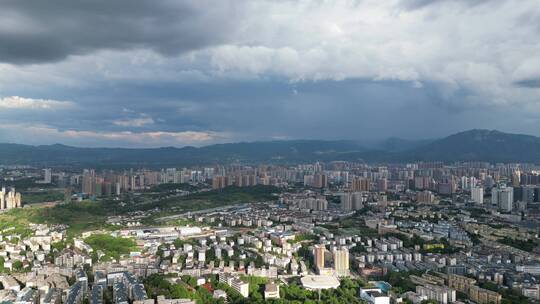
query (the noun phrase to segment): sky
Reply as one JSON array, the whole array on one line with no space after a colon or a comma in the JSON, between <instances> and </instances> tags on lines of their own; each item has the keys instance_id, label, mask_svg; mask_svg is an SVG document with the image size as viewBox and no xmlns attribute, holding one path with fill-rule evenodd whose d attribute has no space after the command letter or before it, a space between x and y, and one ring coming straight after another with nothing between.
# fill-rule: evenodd
<instances>
[{"instance_id":1,"label":"sky","mask_svg":"<svg viewBox=\"0 0 540 304\"><path fill-rule=\"evenodd\" d=\"M295 139L335 139L372 140L394 137L414 139L443 137L459 131L476 128L540 135L540 7L537 0L275 0L271 1L141 0L76 0L2 0L0 4L0 141L35 145L60 143L69 145L123 147L198 146L228 142Z\"/></svg>"}]
</instances>

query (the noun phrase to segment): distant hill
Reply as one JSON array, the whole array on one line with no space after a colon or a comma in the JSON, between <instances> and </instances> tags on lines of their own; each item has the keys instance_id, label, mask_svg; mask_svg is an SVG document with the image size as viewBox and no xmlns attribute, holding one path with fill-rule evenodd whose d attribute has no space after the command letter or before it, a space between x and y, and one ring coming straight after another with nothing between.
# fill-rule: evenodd
<instances>
[{"instance_id":1,"label":"distant hill","mask_svg":"<svg viewBox=\"0 0 540 304\"><path fill-rule=\"evenodd\" d=\"M458 133L432 142L403 153L400 157L404 159L434 161L432 160L449 161L478 161L501 162L540 162L540 138L535 136L505 133L494 130L487 130L476 129Z\"/></svg>"},{"instance_id":2,"label":"distant hill","mask_svg":"<svg viewBox=\"0 0 540 304\"><path fill-rule=\"evenodd\" d=\"M434 141L434 140L430 139L420 140L412 140L399 138L395 137L391 137L375 145L376 148L380 150L392 152L401 152L414 149L420 147L424 146Z\"/></svg>"},{"instance_id":3,"label":"distant hill","mask_svg":"<svg viewBox=\"0 0 540 304\"><path fill-rule=\"evenodd\" d=\"M150 166L213 164L239 162L253 163L264 162L274 162L291 163L295 162L338 159L340 154L358 153L366 150L356 143L351 141L294 140L296 141L278 141L222 144L211 145L199 148L191 147L176 148L170 147L147 149L107 148L86 148L72 147L58 144L35 146L15 144L0 144L0 164L34 164L42 166L56 166L91 165L95 167L124 166Z\"/></svg>"},{"instance_id":4,"label":"distant hill","mask_svg":"<svg viewBox=\"0 0 540 304\"><path fill-rule=\"evenodd\" d=\"M372 148L365 148L360 142L352 141L300 140L217 144L198 148L194 147L185 147L181 148L169 147L149 149L109 148L86 148L72 147L58 144L37 146L14 144L0 144L0 164L26 164L44 166L76 166L107 167L148 167L206 165L238 162L247 163L290 163L341 160L372 162L437 161L451 162L456 161L519 162L540 162L540 137L506 133L490 130L470 130L435 140L414 141L392 138Z\"/></svg>"}]
</instances>

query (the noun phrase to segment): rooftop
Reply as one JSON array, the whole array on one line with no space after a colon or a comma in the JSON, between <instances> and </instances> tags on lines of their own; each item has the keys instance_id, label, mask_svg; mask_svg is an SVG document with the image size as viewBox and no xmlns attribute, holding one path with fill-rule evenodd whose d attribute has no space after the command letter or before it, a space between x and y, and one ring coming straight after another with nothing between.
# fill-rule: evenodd
<instances>
[{"instance_id":1,"label":"rooftop","mask_svg":"<svg viewBox=\"0 0 540 304\"><path fill-rule=\"evenodd\" d=\"M317 275L307 275L309 276L302 277L301 280L303 286L308 289L328 289L335 288L339 287L340 283L338 279L337 278L333 276Z\"/></svg>"}]
</instances>

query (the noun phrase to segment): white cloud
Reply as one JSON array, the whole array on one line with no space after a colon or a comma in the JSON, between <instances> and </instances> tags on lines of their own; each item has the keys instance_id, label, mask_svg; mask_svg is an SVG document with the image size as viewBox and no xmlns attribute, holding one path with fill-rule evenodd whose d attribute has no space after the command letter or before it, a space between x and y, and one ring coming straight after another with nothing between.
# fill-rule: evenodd
<instances>
[{"instance_id":1,"label":"white cloud","mask_svg":"<svg viewBox=\"0 0 540 304\"><path fill-rule=\"evenodd\" d=\"M11 96L0 98L0 108L9 109L39 110L66 109L74 106L73 102L65 101L61 101L46 99L39 99L27 98L16 96Z\"/></svg>"},{"instance_id":2,"label":"white cloud","mask_svg":"<svg viewBox=\"0 0 540 304\"><path fill-rule=\"evenodd\" d=\"M221 125L219 119L207 120L203 114L206 100L222 97L205 96L199 84L227 80L258 79L273 86L274 76L294 82L339 81L357 78L368 81L400 81L408 83L440 109L466 109L470 104L499 111L510 110L536 116L540 111L540 56L540 7L537 0L454 1L376 0L315 0L281 1L261 0L236 3L243 13L234 19L234 31L220 42L177 56L164 56L148 48L98 50L84 55L73 55L62 61L44 64L22 65L0 64L0 92L5 95L50 96L63 90L82 94L77 107L97 112L93 98L104 104L120 96L122 87L135 86L147 95L130 103L117 99L118 107L128 107L124 111L111 107L104 110L105 115L74 115L73 120L58 125L64 128L79 122L89 129L97 124L87 124L100 119L109 127L126 129L169 123L167 130L173 129L176 122L186 123L180 129L216 128L241 130L252 129L242 124L246 117L237 117L238 122ZM167 138L173 143L180 141L179 136L189 142L195 134L168 132L147 133L105 132L76 133L79 137L136 142L140 139L167 144L154 138ZM219 109L244 108L272 107L263 103L263 99L235 100L225 91ZM338 106L346 104L339 93L328 89L328 95L335 94L335 98L319 99L311 97L314 109L327 108L316 105L330 101ZM170 104L164 106L162 95L144 87L169 88L181 82L178 90L170 91ZM51 108L55 101L33 100L23 105L37 109ZM292 99L277 96L276 103L291 104L300 98L295 84ZM67 138L68 132L57 130L54 138ZM374 102L358 93L358 103ZM47 114L40 122L56 125ZM180 92L182 87L193 83L195 89ZM403 95L404 104L397 105L407 107L411 98ZM167 119L162 123L160 111L168 111ZM151 113L152 117L136 117L139 112ZM155 101L155 109L148 109L148 103ZM21 117L36 123L36 117ZM386 96L384 92L370 92L374 95ZM184 103L185 98L194 99L193 103ZM493 121L507 120L493 117ZM175 103L179 109L171 110Z\"/></svg>"},{"instance_id":3,"label":"white cloud","mask_svg":"<svg viewBox=\"0 0 540 304\"><path fill-rule=\"evenodd\" d=\"M230 134L222 132L206 131L181 131L177 132L159 131L138 132L126 131L99 131L77 130L73 129L63 130L47 125L37 124L0 124L0 134L3 141L18 143L21 138L25 139L24 143L37 144L42 144L54 142L60 142L73 145L96 146L141 147L161 147L166 146L205 145L224 141L230 138Z\"/></svg>"},{"instance_id":4,"label":"white cloud","mask_svg":"<svg viewBox=\"0 0 540 304\"><path fill-rule=\"evenodd\" d=\"M436 83L445 87L444 93L450 97L457 91L467 91L487 105L501 105L539 100L540 93L536 91L520 92L522 88L515 83L540 70L540 61L527 59L537 57L540 52L540 22L534 16L540 15L540 8L536 0L508 1L435 1L430 5L418 5L424 3L406 0L280 1L260 1L242 2L242 15L235 20L235 31L223 43L177 56L165 57L150 50L99 51L83 56L73 56L59 63L25 66L0 65L0 87L27 90L41 83L59 87L89 86L98 82L111 83L128 81L137 82L206 82L221 78L258 78L269 74L285 77L293 81L341 80L353 78L370 79L374 81L391 80L410 82L411 86L421 88L424 83ZM86 70L81 75L81 67Z\"/></svg>"},{"instance_id":5,"label":"white cloud","mask_svg":"<svg viewBox=\"0 0 540 304\"><path fill-rule=\"evenodd\" d=\"M366 0L360 1L267 1L251 2L251 17L243 21L244 28L236 42L211 48L207 51L211 59L210 63L220 75L233 74L252 75L256 77L266 74L282 75L293 81L304 81L328 79L337 81L350 78L404 81L419 89L424 82L437 83L444 87L449 96L460 90L469 92L485 105L501 105L535 101L540 98L539 91L521 92L522 88L515 85L515 79L540 70L540 63L536 60L528 60L540 53L540 44L536 43L540 38L540 23L537 18L523 18L529 16L540 15L540 8L536 0L511 1L487 1L470 3L466 1L441 1L425 6L414 5L418 9L408 9L407 1L392 0L388 1Z\"/></svg>"},{"instance_id":6,"label":"white cloud","mask_svg":"<svg viewBox=\"0 0 540 304\"><path fill-rule=\"evenodd\" d=\"M113 121L113 124L118 126L127 127L141 127L146 125L150 125L154 124L154 122L153 118L149 117L142 117L138 118L126 119L117 120Z\"/></svg>"},{"instance_id":7,"label":"white cloud","mask_svg":"<svg viewBox=\"0 0 540 304\"><path fill-rule=\"evenodd\" d=\"M221 136L215 132L193 131L171 132L160 131L146 132L133 132L129 131L113 132L106 132L84 131L73 130L59 131L55 129L49 129L48 132L53 132L69 138L90 138L107 140L122 141L133 143L138 143L142 145L151 144L186 144L206 142L210 142L219 138ZM33 128L38 131L43 129L37 129Z\"/></svg>"}]
</instances>

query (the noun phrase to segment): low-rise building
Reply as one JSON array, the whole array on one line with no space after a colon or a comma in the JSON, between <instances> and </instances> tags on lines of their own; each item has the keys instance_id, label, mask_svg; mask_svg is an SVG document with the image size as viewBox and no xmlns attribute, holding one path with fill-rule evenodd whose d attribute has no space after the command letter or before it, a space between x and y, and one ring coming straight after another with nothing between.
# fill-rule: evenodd
<instances>
[{"instance_id":1,"label":"low-rise building","mask_svg":"<svg viewBox=\"0 0 540 304\"><path fill-rule=\"evenodd\" d=\"M276 299L280 297L279 289L279 285L273 282L270 282L265 285L264 298L267 299Z\"/></svg>"},{"instance_id":2,"label":"low-rise building","mask_svg":"<svg viewBox=\"0 0 540 304\"><path fill-rule=\"evenodd\" d=\"M360 295L359 293L360 298L366 301L371 304L390 304L390 297L382 292L382 290L378 288L370 288L366 289L362 288L360 290Z\"/></svg>"}]
</instances>

